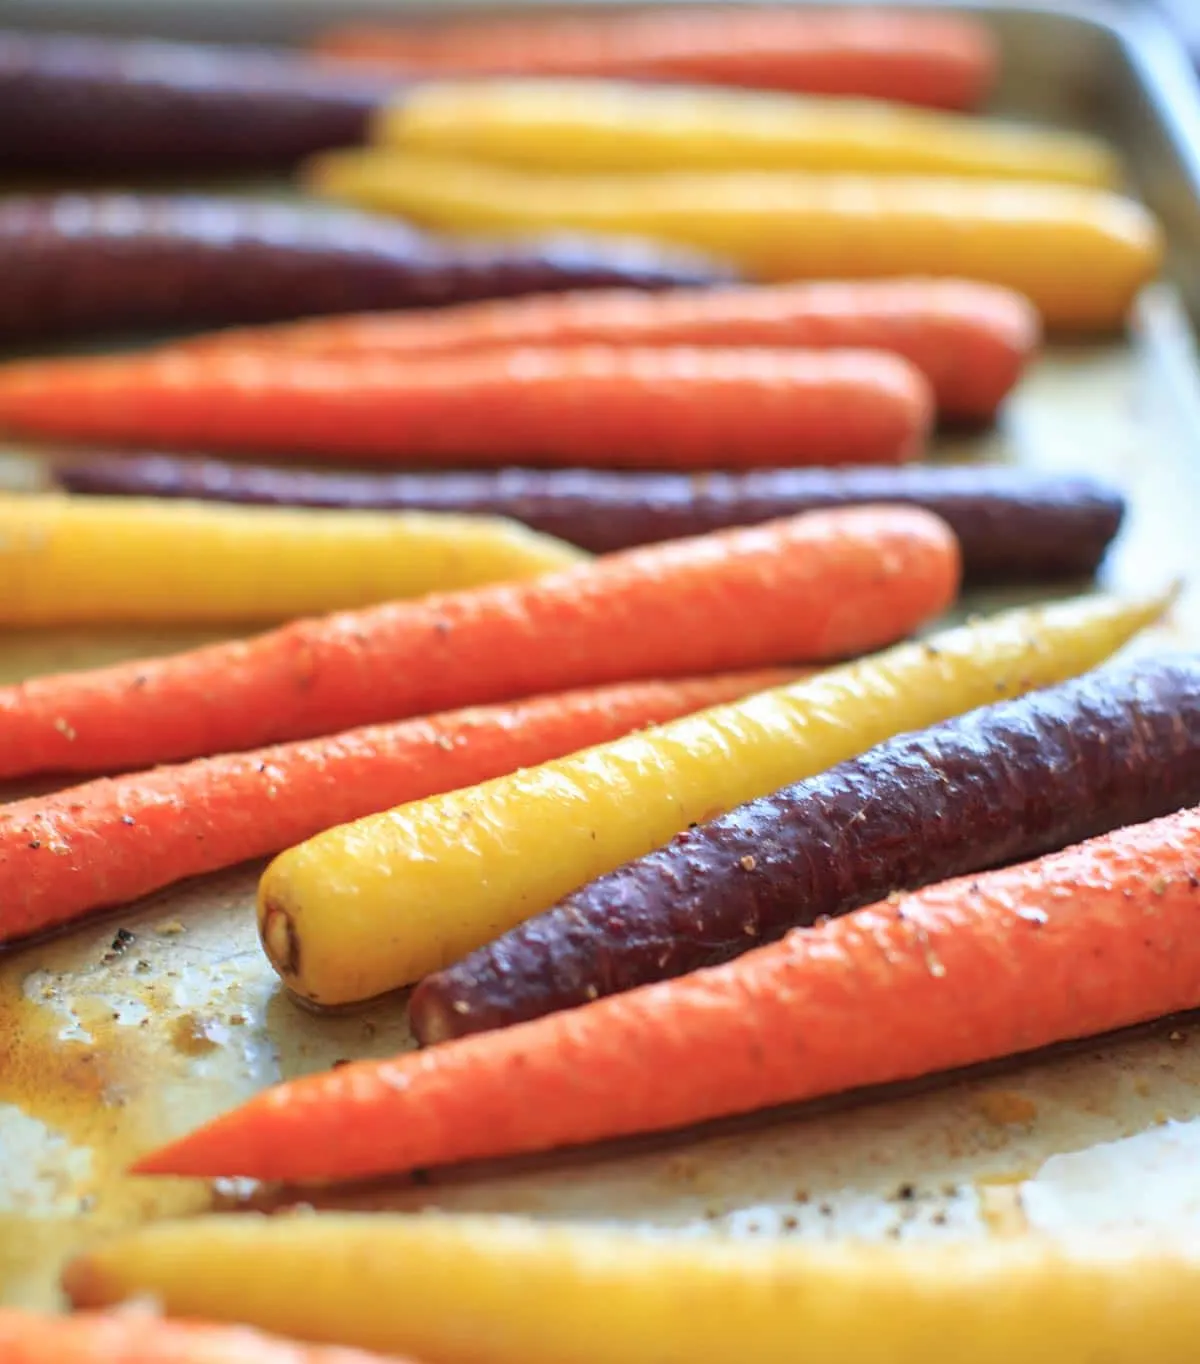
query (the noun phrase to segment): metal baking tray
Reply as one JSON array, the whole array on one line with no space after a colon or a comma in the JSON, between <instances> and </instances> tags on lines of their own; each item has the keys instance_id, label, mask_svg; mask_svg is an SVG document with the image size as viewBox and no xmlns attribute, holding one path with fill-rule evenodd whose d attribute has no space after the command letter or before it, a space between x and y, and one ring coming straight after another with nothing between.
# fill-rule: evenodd
<instances>
[{"instance_id":1,"label":"metal baking tray","mask_svg":"<svg viewBox=\"0 0 1200 1364\"><path fill-rule=\"evenodd\" d=\"M1200 1214L1200 1018L1194 1016L922 1086L738 1121L716 1128L546 1159L395 1181L335 1197L342 1205L494 1210L677 1226L697 1235L716 1229L747 1235L914 1237L997 1234L1030 1227L1065 1237L1116 1225L1163 1230ZM313 1018L285 999L257 947L251 908L257 868L247 868L180 887L58 939L0 959L0 1302L52 1305L61 1258L91 1238L134 1221L209 1207L215 1195L197 1184L133 1182L121 1173L130 1157L278 1080L328 1066L341 1057L385 1054L410 1044L400 999L348 1017ZM1126 156L1136 190L1163 220L1171 242L1165 279L1142 297L1127 342L1050 348L1012 400L996 432L941 447L943 457L1010 460L1045 468L1091 470L1126 487L1134 510L1105 574L1113 584L1135 586L1183 573L1193 581L1166 633L1174 643L1200 647L1200 383L1193 335L1200 316L1200 105L1184 55L1153 19L1100 0L1088 5L978 5L1003 42L1006 73L997 110L1106 134ZM253 40L285 40L321 22L353 13L417 13L393 4L314 0L4 0L3 22ZM187 645L196 635L70 632L0 635L0 680ZM36 479L36 463L11 455L0 469L8 480ZM219 1206L239 1206L254 1194L233 1184L216 1191ZM995 597L968 601L967 609L1004 604Z\"/></svg>"}]
</instances>

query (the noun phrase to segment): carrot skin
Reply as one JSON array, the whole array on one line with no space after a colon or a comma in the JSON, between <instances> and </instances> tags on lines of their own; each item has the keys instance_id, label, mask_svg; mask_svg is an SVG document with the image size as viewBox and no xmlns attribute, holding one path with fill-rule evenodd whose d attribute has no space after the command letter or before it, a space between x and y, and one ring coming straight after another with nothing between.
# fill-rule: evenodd
<instances>
[{"instance_id":1,"label":"carrot skin","mask_svg":"<svg viewBox=\"0 0 1200 1364\"><path fill-rule=\"evenodd\" d=\"M0 372L0 427L25 436L76 441L101 441L390 462L534 463L697 468L758 465L895 463L917 456L932 422L932 395L920 372L899 357L880 352L543 347L420 360L311 360L301 357L168 354L15 364Z\"/></svg>"},{"instance_id":2,"label":"carrot skin","mask_svg":"<svg viewBox=\"0 0 1200 1364\"><path fill-rule=\"evenodd\" d=\"M160 455L132 456L94 454L57 461L52 476L60 487L75 494L140 496L360 509L421 509L503 515L598 554L839 506L886 502L922 506L944 519L959 539L966 583L1046 582L1091 576L1123 523L1126 502L1118 490L1088 476L1043 474L1005 465L914 465L898 468L790 469L708 473L698 478L682 474L592 470L504 470L471 472L371 474L302 471Z\"/></svg>"},{"instance_id":3,"label":"carrot skin","mask_svg":"<svg viewBox=\"0 0 1200 1364\"><path fill-rule=\"evenodd\" d=\"M794 1364L918 1364L924 1360L1048 1364L1193 1364L1200 1323L1200 1252L1188 1231L1093 1235L910 1236L903 1241L693 1233L514 1215L448 1214L426 1210L419 1214L308 1212L262 1217L222 1213L137 1227L90 1249L67 1265L63 1285L75 1304L110 1303L151 1296L175 1313L257 1323L315 1340L342 1339L379 1348L404 1348L442 1364Z\"/></svg>"},{"instance_id":4,"label":"carrot skin","mask_svg":"<svg viewBox=\"0 0 1200 1364\"><path fill-rule=\"evenodd\" d=\"M624 1135L677 1128L718 1117L921 1076L1112 1030L1200 1006L1200 810L1191 809L1099 838L1029 864L940 884L793 933L730 963L515 1026L381 1062L362 1062L277 1087L136 1164L138 1173L247 1176L286 1181L364 1176L478 1158L542 1151Z\"/></svg>"},{"instance_id":5,"label":"carrot skin","mask_svg":"<svg viewBox=\"0 0 1200 1364\"><path fill-rule=\"evenodd\" d=\"M291 51L118 39L62 33L39 34L0 29L0 123L5 129L0 171L55 176L243 174L285 170L316 151L365 142L373 112L394 92L395 81L366 72L335 71Z\"/></svg>"},{"instance_id":6,"label":"carrot skin","mask_svg":"<svg viewBox=\"0 0 1200 1364\"><path fill-rule=\"evenodd\" d=\"M301 172L306 189L318 199L351 203L445 231L519 233L550 227L639 236L718 253L759 283L934 276L974 279L1017 290L1038 309L1047 328L1076 333L1111 332L1122 325L1138 292L1158 274L1166 241L1160 224L1139 202L1117 192L1045 181L1001 181L978 178L756 171L581 174L522 170L492 162L368 147L318 155Z\"/></svg>"},{"instance_id":7,"label":"carrot skin","mask_svg":"<svg viewBox=\"0 0 1200 1364\"><path fill-rule=\"evenodd\" d=\"M695 254L630 243L573 241L565 236L499 242L476 239L439 240L406 225L365 214L235 197L81 192L47 196L12 196L0 203L0 269L7 284L0 298L0 339L8 344L83 336L255 323L345 311L437 306L469 300L571 289L630 287L651 289L729 280L730 270Z\"/></svg>"},{"instance_id":8,"label":"carrot skin","mask_svg":"<svg viewBox=\"0 0 1200 1364\"><path fill-rule=\"evenodd\" d=\"M246 1327L232 1327L200 1322L161 1319L144 1312L80 1313L69 1316L36 1314L11 1308L0 1308L0 1358L7 1364L388 1364L384 1357L354 1349L302 1344L273 1337ZM404 1364L399 1358L390 1356L391 1364Z\"/></svg>"},{"instance_id":9,"label":"carrot skin","mask_svg":"<svg viewBox=\"0 0 1200 1364\"><path fill-rule=\"evenodd\" d=\"M589 291L404 313L354 315L260 328L236 329L175 343L172 350L237 353L286 353L317 358L406 358L473 353L505 346L581 345L746 347L881 350L901 355L919 368L932 385L940 412L948 418L990 420L1040 341L1040 321L1031 303L1013 291L967 280L888 280L671 290L651 296L633 291Z\"/></svg>"},{"instance_id":10,"label":"carrot skin","mask_svg":"<svg viewBox=\"0 0 1200 1364\"><path fill-rule=\"evenodd\" d=\"M400 151L453 155L516 167L576 173L770 171L888 175L916 174L1113 187L1122 179L1121 162L1110 147L1095 136L862 100L723 90L708 85L677 89L642 81L519 76L421 81L410 86L398 101L385 103L372 123L370 143Z\"/></svg>"},{"instance_id":11,"label":"carrot skin","mask_svg":"<svg viewBox=\"0 0 1200 1364\"><path fill-rule=\"evenodd\" d=\"M607 75L843 95L862 95L945 108L969 108L979 104L993 81L997 59L994 43L984 26L963 17L748 9L725 8L549 20L454 24L401 28L364 24L340 26L317 37L315 51L329 58L413 74L527 74Z\"/></svg>"},{"instance_id":12,"label":"carrot skin","mask_svg":"<svg viewBox=\"0 0 1200 1364\"><path fill-rule=\"evenodd\" d=\"M422 513L378 513L118 498L86 498L0 490L0 628L155 623L163 625L209 624L258 629L306 615L469 588L492 582L531 579L585 560L579 549L501 519Z\"/></svg>"},{"instance_id":13,"label":"carrot skin","mask_svg":"<svg viewBox=\"0 0 1200 1364\"><path fill-rule=\"evenodd\" d=\"M913 508L850 508L634 550L552 575L304 621L246 640L0 688L0 774L14 776L41 771L107 771L253 747L458 707L612 682L738 670L851 656L904 636L949 605L958 589L958 551L950 530L932 514Z\"/></svg>"},{"instance_id":14,"label":"carrot skin","mask_svg":"<svg viewBox=\"0 0 1200 1364\"><path fill-rule=\"evenodd\" d=\"M260 939L274 967L295 995L327 1007L367 999L407 986L447 967L586 884L667 843L679 832L856 756L897 733L918 730L998 698L1021 694L1092 668L1162 615L1166 598L1124 599L1099 595L999 615L927 635L797 682L469 788L399 807L332 829L280 855L264 871L257 896Z\"/></svg>"},{"instance_id":15,"label":"carrot skin","mask_svg":"<svg viewBox=\"0 0 1200 1364\"><path fill-rule=\"evenodd\" d=\"M445 714L107 779L0 806L0 943L45 931L99 908L126 903L172 883L277 852L334 825L408 801L471 784L715 704L778 685L795 674L783 671L763 671L666 682L647 682L541 697L508 705Z\"/></svg>"},{"instance_id":16,"label":"carrot skin","mask_svg":"<svg viewBox=\"0 0 1200 1364\"><path fill-rule=\"evenodd\" d=\"M414 1034L425 1044L515 1023L732 959L797 927L856 909L890 893L1029 858L1200 802L1200 656L1160 656L1113 664L1053 688L976 710L925 731L891 739L862 756L677 836L670 844L586 887L418 986L409 1005Z\"/></svg>"}]
</instances>

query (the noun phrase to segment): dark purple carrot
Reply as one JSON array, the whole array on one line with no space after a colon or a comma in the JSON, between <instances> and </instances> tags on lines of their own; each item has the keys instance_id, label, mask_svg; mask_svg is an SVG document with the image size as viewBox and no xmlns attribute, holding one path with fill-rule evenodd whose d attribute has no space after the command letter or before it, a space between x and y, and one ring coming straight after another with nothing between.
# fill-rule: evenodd
<instances>
[{"instance_id":1,"label":"dark purple carrot","mask_svg":"<svg viewBox=\"0 0 1200 1364\"><path fill-rule=\"evenodd\" d=\"M853 910L898 892L1043 854L1109 831L1167 814L1200 801L1200 655L1166 655L1113 664L1053 688L982 708L919 733L899 736L846 763L678 835L670 844L576 891L551 909L421 983L410 1002L413 1031L423 1044L502 1027L729 960L792 929Z\"/></svg>"},{"instance_id":2,"label":"dark purple carrot","mask_svg":"<svg viewBox=\"0 0 1200 1364\"><path fill-rule=\"evenodd\" d=\"M620 285L650 289L729 278L724 269L690 255L633 242L551 238L513 242L442 240L416 231L402 223L349 210L240 197L71 193L62 195L14 197L0 203L0 343L261 322L349 311L438 306L477 299Z\"/></svg>"},{"instance_id":3,"label":"dark purple carrot","mask_svg":"<svg viewBox=\"0 0 1200 1364\"><path fill-rule=\"evenodd\" d=\"M191 498L243 503L329 507L420 509L501 514L598 554L772 519L806 510L887 501L921 505L950 523L962 545L965 578L975 584L1082 578L1095 571L1121 524L1125 501L1115 489L1087 476L1044 474L1003 466L915 466L839 470L787 469L691 476L669 473L508 469L496 472L411 473L392 475L317 473L162 456L127 457L102 454L63 460L53 471L58 485L73 493Z\"/></svg>"},{"instance_id":4,"label":"dark purple carrot","mask_svg":"<svg viewBox=\"0 0 1200 1364\"><path fill-rule=\"evenodd\" d=\"M287 170L314 152L365 142L372 113L396 90L396 80L374 73L333 68L285 51L118 39L70 33L31 33L0 29L0 171L41 175L132 176L263 173Z\"/></svg>"}]
</instances>

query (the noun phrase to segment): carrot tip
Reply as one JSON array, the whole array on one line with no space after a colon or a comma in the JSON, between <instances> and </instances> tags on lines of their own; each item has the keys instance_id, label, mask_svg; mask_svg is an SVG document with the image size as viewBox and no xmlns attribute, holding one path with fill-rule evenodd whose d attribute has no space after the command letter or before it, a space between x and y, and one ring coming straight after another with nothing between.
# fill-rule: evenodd
<instances>
[{"instance_id":1,"label":"carrot tip","mask_svg":"<svg viewBox=\"0 0 1200 1364\"><path fill-rule=\"evenodd\" d=\"M60 1280L61 1287L69 1302L76 1308L89 1308L107 1305L111 1300L111 1295L106 1293L103 1278L88 1255L80 1255L68 1261L61 1273Z\"/></svg>"},{"instance_id":2,"label":"carrot tip","mask_svg":"<svg viewBox=\"0 0 1200 1364\"><path fill-rule=\"evenodd\" d=\"M191 1134L179 1140L154 1150L140 1157L128 1166L128 1174L140 1176L173 1176L203 1178L208 1174L208 1170L188 1168L192 1163L189 1157L190 1149L197 1144L194 1139L196 1134ZM196 1162L202 1166L208 1163L201 1158Z\"/></svg>"}]
</instances>

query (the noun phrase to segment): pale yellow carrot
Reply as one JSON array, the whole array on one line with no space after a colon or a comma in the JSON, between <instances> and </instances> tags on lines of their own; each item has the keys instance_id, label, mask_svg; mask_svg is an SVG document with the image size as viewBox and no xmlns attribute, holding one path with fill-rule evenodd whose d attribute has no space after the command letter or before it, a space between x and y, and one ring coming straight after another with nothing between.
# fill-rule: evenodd
<instances>
[{"instance_id":1,"label":"pale yellow carrot","mask_svg":"<svg viewBox=\"0 0 1200 1364\"><path fill-rule=\"evenodd\" d=\"M748 170L937 174L1056 181L1103 186L1116 182L1117 157L1095 137L873 101L808 97L788 94L573 79L494 78L464 82L447 81L416 85L378 115L374 130L375 141L404 150L466 156L536 169L575 171Z\"/></svg>"},{"instance_id":2,"label":"pale yellow carrot","mask_svg":"<svg viewBox=\"0 0 1200 1364\"><path fill-rule=\"evenodd\" d=\"M588 556L562 542L501 518L418 512L382 512L240 506L150 499L88 498L0 493L0 625L42 626L85 623L269 622L510 579L529 578L574 564Z\"/></svg>"},{"instance_id":3,"label":"pale yellow carrot","mask_svg":"<svg viewBox=\"0 0 1200 1364\"><path fill-rule=\"evenodd\" d=\"M841 762L898 732L918 729L979 705L1077 675L1100 662L1164 611L1164 598L1127 601L1101 596L1003 614L822 673L814 677L460 791L412 803L326 832L277 857L263 876L259 894L260 933L271 960L293 992L325 1005L343 1004L405 985L448 964L553 904L569 892L668 841L678 830Z\"/></svg>"},{"instance_id":4,"label":"pale yellow carrot","mask_svg":"<svg viewBox=\"0 0 1200 1364\"><path fill-rule=\"evenodd\" d=\"M1155 219L1138 203L1111 191L1076 185L957 177L842 175L779 171L688 171L648 173L570 174L530 171L485 162L382 148L364 148L326 154L309 164L307 186L319 195L402 216L425 227L456 232L519 234L554 229L630 235L702 249L727 258L756 280L857 279L920 275L958 276L1006 286L1028 296L1049 327L1106 329L1121 323L1136 292L1158 271L1163 239Z\"/></svg>"},{"instance_id":5,"label":"pale yellow carrot","mask_svg":"<svg viewBox=\"0 0 1200 1364\"><path fill-rule=\"evenodd\" d=\"M175 1314L241 1322L307 1339L410 1354L437 1364L935 1364L1194 1364L1200 1328L1200 1244L1142 1246L1091 1240L1069 1249L1030 1238L878 1246L688 1237L480 1216L312 1214L271 1218L222 1216L153 1226L124 1235L72 1263L65 1284L77 1305L100 1305L150 1293Z\"/></svg>"}]
</instances>

